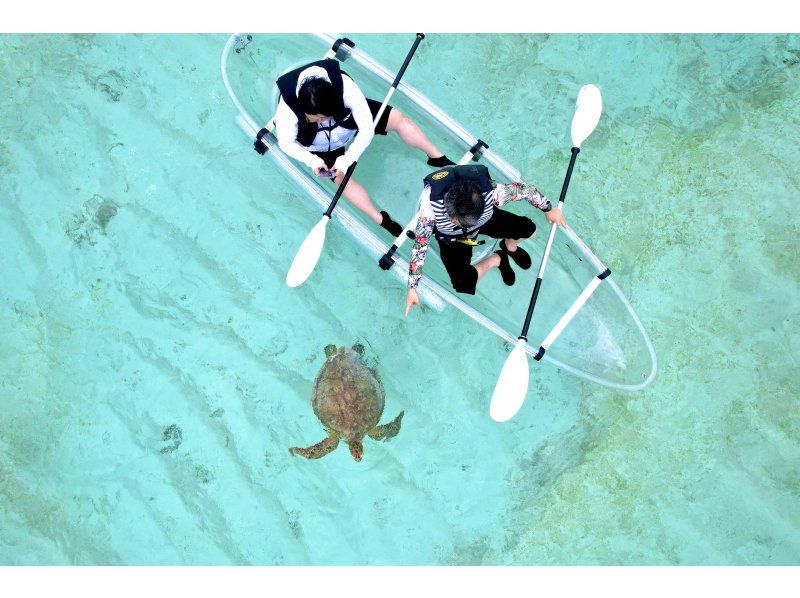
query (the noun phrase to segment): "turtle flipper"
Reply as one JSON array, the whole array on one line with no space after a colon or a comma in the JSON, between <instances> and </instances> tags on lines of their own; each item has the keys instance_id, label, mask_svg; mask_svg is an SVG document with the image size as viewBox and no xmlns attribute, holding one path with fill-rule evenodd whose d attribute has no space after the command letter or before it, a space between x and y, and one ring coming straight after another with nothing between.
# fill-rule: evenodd
<instances>
[{"instance_id":1,"label":"turtle flipper","mask_svg":"<svg viewBox=\"0 0 800 598\"><path fill-rule=\"evenodd\" d=\"M307 448L293 447L288 450L292 455L299 456L297 455L310 459L317 459L323 457L336 448L339 442L339 437L332 435L320 442Z\"/></svg>"},{"instance_id":2,"label":"turtle flipper","mask_svg":"<svg viewBox=\"0 0 800 598\"><path fill-rule=\"evenodd\" d=\"M401 422L404 415L404 411L401 411L399 415L391 422L387 424L377 426L368 432L369 437L375 440L387 440L397 435L400 430Z\"/></svg>"}]
</instances>

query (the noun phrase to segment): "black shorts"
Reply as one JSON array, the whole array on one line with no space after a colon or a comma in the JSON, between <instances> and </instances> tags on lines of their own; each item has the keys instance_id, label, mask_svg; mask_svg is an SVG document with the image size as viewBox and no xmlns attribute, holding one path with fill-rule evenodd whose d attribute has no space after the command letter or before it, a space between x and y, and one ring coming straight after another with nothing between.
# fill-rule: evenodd
<instances>
[{"instance_id":1,"label":"black shorts","mask_svg":"<svg viewBox=\"0 0 800 598\"><path fill-rule=\"evenodd\" d=\"M324 160L325 164L328 169L332 169L337 158L345 154L345 147L340 147L335 150L326 152L322 152L312 151L311 153L322 158ZM329 179L332 181L334 179Z\"/></svg>"},{"instance_id":2,"label":"black shorts","mask_svg":"<svg viewBox=\"0 0 800 598\"><path fill-rule=\"evenodd\" d=\"M387 129L389 116L394 107L388 104L385 110L375 128L375 134L380 135L387 135ZM378 113L382 104L382 102L367 98L367 101L374 121L375 117Z\"/></svg>"},{"instance_id":3,"label":"black shorts","mask_svg":"<svg viewBox=\"0 0 800 598\"><path fill-rule=\"evenodd\" d=\"M343 155L346 151L344 147L328 152L311 152L323 159L328 169L332 168L337 158ZM376 127L375 134L380 135L387 135L387 130L389 115L393 108L388 104ZM381 102L368 98L367 100L373 119L378 113L382 104Z\"/></svg>"},{"instance_id":4,"label":"black shorts","mask_svg":"<svg viewBox=\"0 0 800 598\"><path fill-rule=\"evenodd\" d=\"M478 272L471 264L473 246L451 240L436 233L441 258L450 277L454 290L459 293L474 294L478 278ZM536 230L535 224L531 219L508 212L496 207L490 220L480 227L478 233L494 238L507 239L523 239L532 236Z\"/></svg>"}]
</instances>

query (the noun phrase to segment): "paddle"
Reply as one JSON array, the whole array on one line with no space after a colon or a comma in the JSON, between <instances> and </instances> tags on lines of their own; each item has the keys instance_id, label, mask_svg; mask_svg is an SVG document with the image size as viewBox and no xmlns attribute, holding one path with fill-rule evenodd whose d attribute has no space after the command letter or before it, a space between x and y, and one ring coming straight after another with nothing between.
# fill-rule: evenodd
<instances>
[{"instance_id":1,"label":"paddle","mask_svg":"<svg viewBox=\"0 0 800 598\"><path fill-rule=\"evenodd\" d=\"M326 229L327 224L330 220L332 213L346 186L358 162L353 162L346 172L328 208L321 219L312 229L304 240L294 258L286 277L286 284L290 287L297 287L305 281L314 269L321 254L325 239ZM425 37L423 33L417 33L415 40L393 82L373 122L373 126L377 125L414 54L418 46Z\"/></svg>"},{"instance_id":2,"label":"paddle","mask_svg":"<svg viewBox=\"0 0 800 598\"><path fill-rule=\"evenodd\" d=\"M525 350L526 337L537 299L549 254L556 230L555 222L551 227L549 238L545 249L522 330L516 345L506 360L499 377L492 397L489 412L493 420L500 422L507 421L515 415L522 405L526 397L529 381L529 373L527 357ZM559 199L558 208L562 210L576 158L582 143L594 130L599 120L602 110L602 99L599 89L594 85L590 84L582 86L577 99L577 108L572 121L571 130L572 144L571 157Z\"/></svg>"}]
</instances>

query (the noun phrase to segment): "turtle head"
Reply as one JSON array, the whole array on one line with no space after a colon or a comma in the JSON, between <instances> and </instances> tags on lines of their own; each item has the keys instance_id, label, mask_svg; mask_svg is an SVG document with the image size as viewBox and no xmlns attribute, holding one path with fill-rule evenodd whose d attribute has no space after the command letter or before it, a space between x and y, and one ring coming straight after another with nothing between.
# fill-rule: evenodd
<instances>
[{"instance_id":1,"label":"turtle head","mask_svg":"<svg viewBox=\"0 0 800 598\"><path fill-rule=\"evenodd\" d=\"M352 456L356 462L360 462L362 458L363 454L363 446L361 440L354 440L349 442L349 446L350 452Z\"/></svg>"}]
</instances>

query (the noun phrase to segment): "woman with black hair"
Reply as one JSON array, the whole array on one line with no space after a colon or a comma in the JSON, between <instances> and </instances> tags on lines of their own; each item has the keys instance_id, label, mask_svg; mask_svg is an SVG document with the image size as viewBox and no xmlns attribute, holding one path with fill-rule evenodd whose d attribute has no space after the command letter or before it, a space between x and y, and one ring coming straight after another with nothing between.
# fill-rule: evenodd
<instances>
[{"instance_id":1,"label":"woman with black hair","mask_svg":"<svg viewBox=\"0 0 800 598\"><path fill-rule=\"evenodd\" d=\"M381 103L365 97L354 81L340 70L337 60L326 59L301 67L283 75L276 82L280 91L280 98L275 120L279 146L283 152L307 165L316 175L331 178L335 184L340 184L349 166L356 161L372 140L374 134L384 135L393 131L407 144L424 152L427 156L429 165L439 167L453 164L427 137L414 122L397 110L388 105L373 130L373 119L378 114ZM386 211L378 211L363 186L351 177L342 194L346 199L393 235L398 236L404 228L392 219ZM255 147L262 154L264 149L259 133Z\"/></svg>"}]
</instances>

